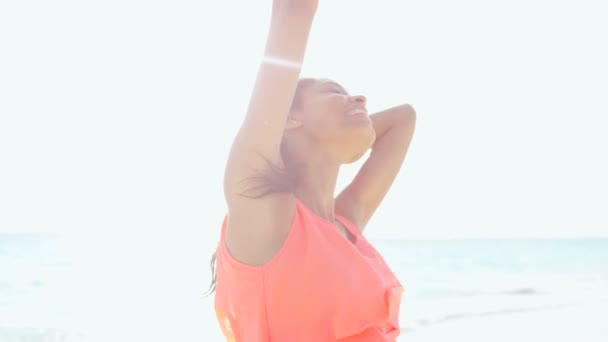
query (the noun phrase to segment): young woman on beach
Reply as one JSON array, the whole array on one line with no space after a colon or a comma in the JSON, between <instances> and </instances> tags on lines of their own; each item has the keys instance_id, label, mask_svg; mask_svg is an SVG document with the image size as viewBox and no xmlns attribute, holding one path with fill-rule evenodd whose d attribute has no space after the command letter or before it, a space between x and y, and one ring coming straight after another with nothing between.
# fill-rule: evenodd
<instances>
[{"instance_id":1,"label":"young woman on beach","mask_svg":"<svg viewBox=\"0 0 608 342\"><path fill-rule=\"evenodd\" d=\"M247 113L233 143L225 170L224 189L228 210L222 226L219 245L212 261L213 280L211 291L215 290L215 309L221 328L228 341L352 341L394 341L399 333L398 317L402 286L379 254L362 235L362 231L388 191L402 164L414 132L415 112L411 105L402 105L368 116L365 96L350 95L336 82L325 79L300 79L300 67L304 57L310 29L317 10L317 0L274 0L269 34ZM371 148L371 153L352 182L334 199L334 192L340 166L358 160Z\"/></svg>"}]
</instances>

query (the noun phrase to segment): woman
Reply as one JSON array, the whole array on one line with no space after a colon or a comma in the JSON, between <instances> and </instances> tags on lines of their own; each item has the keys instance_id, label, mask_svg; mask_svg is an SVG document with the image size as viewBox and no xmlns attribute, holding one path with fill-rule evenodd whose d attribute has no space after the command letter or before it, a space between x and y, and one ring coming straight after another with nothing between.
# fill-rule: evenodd
<instances>
[{"instance_id":1,"label":"woman","mask_svg":"<svg viewBox=\"0 0 608 342\"><path fill-rule=\"evenodd\" d=\"M378 253L361 233L390 187L402 164L414 131L415 113L411 105L401 105L373 115L367 115L365 96L350 96L339 84L329 80L299 79L300 69L317 5L317 0L274 0L271 25L265 50L246 117L233 143L225 171L224 188L228 211L222 227L220 242L212 263L217 273L214 277L215 307L218 319L228 341L394 341L399 334L398 315L402 286ZM334 192L340 165L358 160L371 147L372 152L353 181L334 199Z\"/></svg>"}]
</instances>

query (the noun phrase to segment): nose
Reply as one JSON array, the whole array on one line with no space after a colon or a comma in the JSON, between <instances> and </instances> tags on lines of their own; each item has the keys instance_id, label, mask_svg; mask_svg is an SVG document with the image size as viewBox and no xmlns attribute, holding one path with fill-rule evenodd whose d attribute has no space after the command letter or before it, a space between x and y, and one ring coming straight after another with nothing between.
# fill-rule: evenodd
<instances>
[{"instance_id":1,"label":"nose","mask_svg":"<svg viewBox=\"0 0 608 342\"><path fill-rule=\"evenodd\" d=\"M351 100L352 102L356 102L363 103L365 105L367 101L366 97L362 95L354 95L356 96L351 96Z\"/></svg>"}]
</instances>

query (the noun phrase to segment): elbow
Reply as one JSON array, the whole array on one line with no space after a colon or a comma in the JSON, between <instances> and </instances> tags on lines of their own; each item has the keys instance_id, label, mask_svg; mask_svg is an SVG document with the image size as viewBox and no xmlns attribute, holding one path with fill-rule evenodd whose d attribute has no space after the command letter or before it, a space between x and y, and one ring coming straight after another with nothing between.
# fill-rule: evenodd
<instances>
[{"instance_id":1,"label":"elbow","mask_svg":"<svg viewBox=\"0 0 608 342\"><path fill-rule=\"evenodd\" d=\"M399 118L401 122L406 124L410 124L416 121L416 111L412 105L410 104L404 104L399 106Z\"/></svg>"}]
</instances>

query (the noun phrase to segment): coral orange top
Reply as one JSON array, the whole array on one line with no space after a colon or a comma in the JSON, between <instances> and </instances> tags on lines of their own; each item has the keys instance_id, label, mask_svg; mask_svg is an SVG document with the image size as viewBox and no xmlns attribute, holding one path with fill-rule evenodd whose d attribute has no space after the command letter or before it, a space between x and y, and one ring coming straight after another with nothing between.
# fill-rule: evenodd
<instances>
[{"instance_id":1,"label":"coral orange top","mask_svg":"<svg viewBox=\"0 0 608 342\"><path fill-rule=\"evenodd\" d=\"M316 215L296 198L296 210L292 226L281 250L264 266L251 266L240 262L231 256L226 247L224 238L227 218L223 222L221 236L216 256L217 268L215 303L216 314L225 336L229 342L308 341L322 342L327 341L359 342L395 341L399 333L398 315L403 288L382 257L368 242L357 227L340 215L334 215L357 239L354 243L348 241L331 222Z\"/></svg>"}]
</instances>

